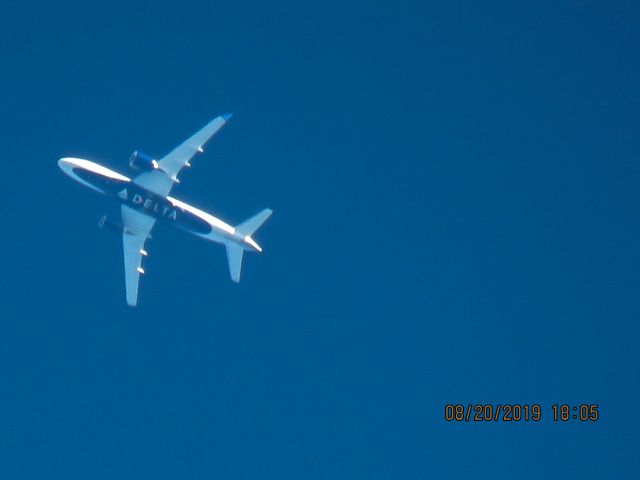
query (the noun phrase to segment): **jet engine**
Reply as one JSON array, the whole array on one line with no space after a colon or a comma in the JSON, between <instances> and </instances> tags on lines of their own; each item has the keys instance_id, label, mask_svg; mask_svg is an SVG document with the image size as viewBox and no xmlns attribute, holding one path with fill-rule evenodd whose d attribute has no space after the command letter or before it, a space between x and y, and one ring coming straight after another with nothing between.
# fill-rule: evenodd
<instances>
[{"instance_id":1,"label":"jet engine","mask_svg":"<svg viewBox=\"0 0 640 480\"><path fill-rule=\"evenodd\" d=\"M132 168L136 170L147 171L158 169L159 165L157 161L150 156L142 152L138 151L134 151L130 158L129 163Z\"/></svg>"}]
</instances>

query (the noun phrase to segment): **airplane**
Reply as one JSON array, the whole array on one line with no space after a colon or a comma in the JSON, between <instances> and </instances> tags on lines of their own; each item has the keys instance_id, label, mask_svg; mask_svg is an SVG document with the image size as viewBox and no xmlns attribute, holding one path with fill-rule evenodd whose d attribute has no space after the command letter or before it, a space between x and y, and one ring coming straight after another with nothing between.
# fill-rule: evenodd
<instances>
[{"instance_id":1,"label":"airplane","mask_svg":"<svg viewBox=\"0 0 640 480\"><path fill-rule=\"evenodd\" d=\"M184 167L191 167L191 160L198 153L203 153L203 147L231 118L232 114L225 114L214 119L160 160L139 151L133 152L129 162L131 167L140 173L131 178L94 162L85 159L69 157L60 158L57 163L64 173L84 186L114 198L121 203L121 223L102 216L99 221L99 227L114 229L121 233L123 242L126 297L128 306L136 306L138 302L138 287L140 275L144 273L141 260L148 255L145 245L156 222L162 220L204 239L225 245L231 281L239 283L244 251L263 251L251 236L272 215L272 210L266 208L254 216L234 227L208 213L169 195L174 185L179 183L178 175Z\"/></svg>"}]
</instances>

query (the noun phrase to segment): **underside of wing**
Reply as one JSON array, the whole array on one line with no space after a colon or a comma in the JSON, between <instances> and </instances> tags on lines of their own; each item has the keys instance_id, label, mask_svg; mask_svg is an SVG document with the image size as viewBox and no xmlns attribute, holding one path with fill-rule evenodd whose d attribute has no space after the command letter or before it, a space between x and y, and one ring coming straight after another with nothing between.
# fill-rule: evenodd
<instances>
[{"instance_id":1,"label":"underside of wing","mask_svg":"<svg viewBox=\"0 0 640 480\"><path fill-rule=\"evenodd\" d=\"M132 235L125 232L123 236L124 262L127 303L131 306L136 306L138 297L138 287L140 274L143 273L141 265L142 254L139 252L144 249L144 245L146 237Z\"/></svg>"},{"instance_id":2,"label":"underside of wing","mask_svg":"<svg viewBox=\"0 0 640 480\"><path fill-rule=\"evenodd\" d=\"M158 167L151 171L140 174L134 180L135 183L155 193L165 196L169 194L174 184L179 182L178 175L183 167L190 166L190 160L199 152L203 152L203 147L230 118L232 114L227 114L214 119L156 163Z\"/></svg>"},{"instance_id":3,"label":"underside of wing","mask_svg":"<svg viewBox=\"0 0 640 480\"><path fill-rule=\"evenodd\" d=\"M142 257L147 255L145 248L145 244L155 223L155 219L149 216L123 205L121 210L124 229L123 239L124 266L127 303L131 306L136 306L138 297L138 287L140 274L144 273L142 266Z\"/></svg>"}]
</instances>

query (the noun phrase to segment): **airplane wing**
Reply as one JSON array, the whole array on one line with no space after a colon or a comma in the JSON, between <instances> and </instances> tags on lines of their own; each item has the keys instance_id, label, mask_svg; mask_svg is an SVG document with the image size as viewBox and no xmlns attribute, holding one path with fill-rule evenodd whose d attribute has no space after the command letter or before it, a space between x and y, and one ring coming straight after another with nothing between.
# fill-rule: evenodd
<instances>
[{"instance_id":1,"label":"airplane wing","mask_svg":"<svg viewBox=\"0 0 640 480\"><path fill-rule=\"evenodd\" d=\"M123 234L123 243L125 278L127 303L131 306L137 305L139 276L143 271L141 266L142 260L142 256L146 256L146 252L144 248L145 243L155 223L155 219L143 213L137 211L123 204L121 208L122 218L122 222L125 230Z\"/></svg>"},{"instance_id":2,"label":"airplane wing","mask_svg":"<svg viewBox=\"0 0 640 480\"><path fill-rule=\"evenodd\" d=\"M160 160L158 162L158 168L154 170L140 174L134 180L135 183L157 194L164 196L169 194L174 184L179 182L178 175L182 168L191 164L189 162L197 152L203 152L203 147L210 138L231 118L231 114L218 116Z\"/></svg>"}]
</instances>

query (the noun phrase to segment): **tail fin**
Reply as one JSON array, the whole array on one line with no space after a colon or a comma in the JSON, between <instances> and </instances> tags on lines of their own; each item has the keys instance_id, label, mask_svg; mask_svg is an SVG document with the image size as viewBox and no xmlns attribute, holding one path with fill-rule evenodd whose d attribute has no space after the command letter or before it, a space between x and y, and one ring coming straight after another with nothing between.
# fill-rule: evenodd
<instances>
[{"instance_id":1,"label":"tail fin","mask_svg":"<svg viewBox=\"0 0 640 480\"><path fill-rule=\"evenodd\" d=\"M242 223L236 226L236 231L244 236L247 243L252 246L258 251L263 251L250 236L272 215L272 210L268 209L264 209L259 213ZM245 251L246 247L237 243L226 243L227 254L229 270L231 278L234 282L238 283L240 279L244 249Z\"/></svg>"},{"instance_id":2,"label":"tail fin","mask_svg":"<svg viewBox=\"0 0 640 480\"><path fill-rule=\"evenodd\" d=\"M244 235L250 236L270 217L272 213L272 209L265 209L260 212L254 216L240 224L236 226L236 230Z\"/></svg>"}]
</instances>

